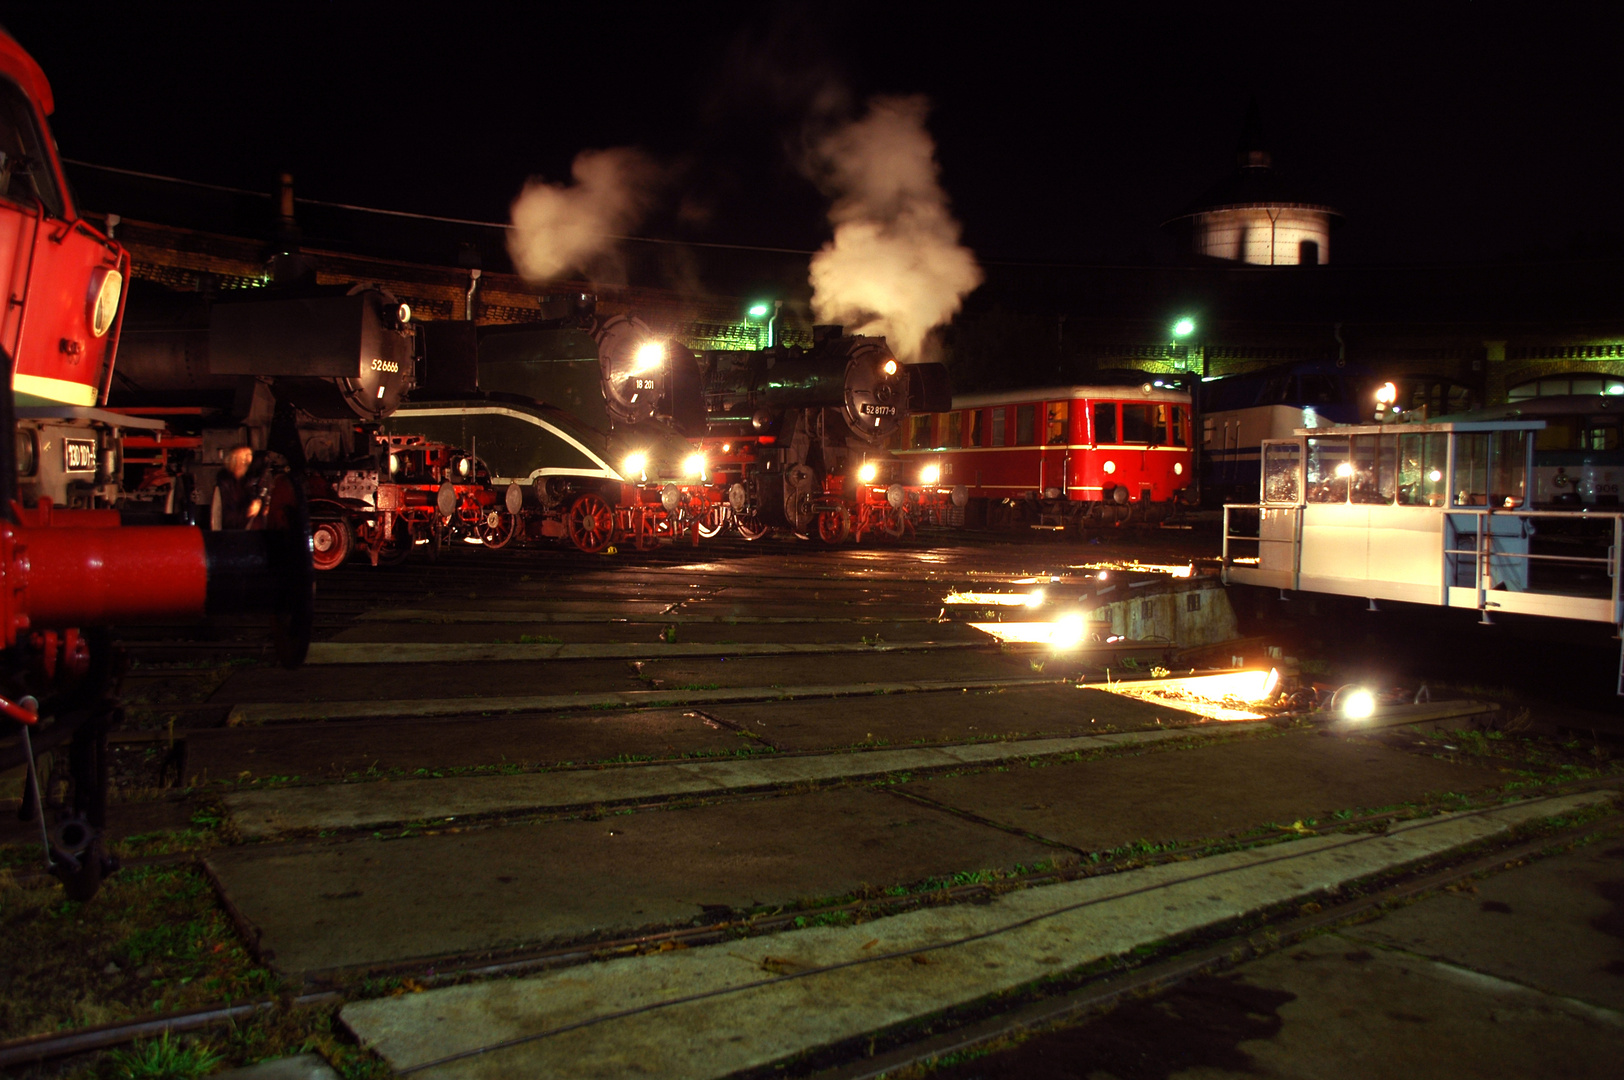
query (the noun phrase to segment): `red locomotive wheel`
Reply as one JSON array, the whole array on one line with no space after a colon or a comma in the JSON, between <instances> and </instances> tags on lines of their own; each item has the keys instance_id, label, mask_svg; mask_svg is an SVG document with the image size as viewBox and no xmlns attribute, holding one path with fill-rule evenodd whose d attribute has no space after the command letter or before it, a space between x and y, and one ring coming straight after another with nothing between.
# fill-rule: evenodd
<instances>
[{"instance_id":1,"label":"red locomotive wheel","mask_svg":"<svg viewBox=\"0 0 1624 1080\"><path fill-rule=\"evenodd\" d=\"M609 546L615 535L615 517L614 510L605 499L595 493L587 492L578 497L565 513L566 535L579 549L587 553L599 553Z\"/></svg>"},{"instance_id":2,"label":"red locomotive wheel","mask_svg":"<svg viewBox=\"0 0 1624 1080\"><path fill-rule=\"evenodd\" d=\"M883 537L890 540L900 539L904 534L907 524L903 511L886 505L876 516L875 531Z\"/></svg>"},{"instance_id":3,"label":"red locomotive wheel","mask_svg":"<svg viewBox=\"0 0 1624 1080\"><path fill-rule=\"evenodd\" d=\"M319 520L312 523L312 549L313 563L316 569L322 571L335 569L347 559L355 545L354 535L349 523L342 519L330 520Z\"/></svg>"},{"instance_id":4,"label":"red locomotive wheel","mask_svg":"<svg viewBox=\"0 0 1624 1080\"><path fill-rule=\"evenodd\" d=\"M844 541L851 536L852 528L850 513L844 510L833 510L820 513L817 519L817 535L822 542L833 545Z\"/></svg>"},{"instance_id":5,"label":"red locomotive wheel","mask_svg":"<svg viewBox=\"0 0 1624 1080\"><path fill-rule=\"evenodd\" d=\"M492 509L487 511L476 527L475 533L487 548L498 549L504 547L514 539L518 532L519 517L504 511Z\"/></svg>"}]
</instances>

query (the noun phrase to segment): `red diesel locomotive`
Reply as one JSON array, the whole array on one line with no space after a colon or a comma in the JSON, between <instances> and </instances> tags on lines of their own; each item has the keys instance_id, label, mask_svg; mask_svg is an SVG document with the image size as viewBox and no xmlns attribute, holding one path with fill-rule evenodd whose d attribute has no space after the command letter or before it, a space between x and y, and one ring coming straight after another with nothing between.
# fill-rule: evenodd
<instances>
[{"instance_id":1,"label":"red diesel locomotive","mask_svg":"<svg viewBox=\"0 0 1624 1080\"><path fill-rule=\"evenodd\" d=\"M940 485L966 506L965 522L981 524L1020 519L1059 524L1162 520L1192 488L1192 451L1189 393L1146 382L1130 386L1095 385L1051 387L955 396L952 410L911 416L897 454L917 463L920 482Z\"/></svg>"}]
</instances>

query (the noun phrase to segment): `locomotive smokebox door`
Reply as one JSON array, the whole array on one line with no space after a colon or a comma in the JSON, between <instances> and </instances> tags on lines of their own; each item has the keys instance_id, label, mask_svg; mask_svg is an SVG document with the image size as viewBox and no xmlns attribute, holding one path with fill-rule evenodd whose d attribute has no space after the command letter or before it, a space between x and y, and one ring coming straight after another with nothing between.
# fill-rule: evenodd
<instances>
[{"instance_id":1,"label":"locomotive smokebox door","mask_svg":"<svg viewBox=\"0 0 1624 1080\"><path fill-rule=\"evenodd\" d=\"M398 321L399 305L381 291L369 289L346 296L319 296L216 304L211 311L209 359L211 374L279 377L282 381L279 396L287 397L315 417L338 420L353 415L372 422L392 414L414 382L414 330Z\"/></svg>"}]
</instances>

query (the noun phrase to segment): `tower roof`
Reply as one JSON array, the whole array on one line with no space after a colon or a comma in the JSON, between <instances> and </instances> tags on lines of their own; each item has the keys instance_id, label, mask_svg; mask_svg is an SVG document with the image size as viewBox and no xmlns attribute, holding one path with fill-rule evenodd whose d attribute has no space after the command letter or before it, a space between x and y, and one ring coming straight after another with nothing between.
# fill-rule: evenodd
<instances>
[{"instance_id":1,"label":"tower roof","mask_svg":"<svg viewBox=\"0 0 1624 1080\"><path fill-rule=\"evenodd\" d=\"M1313 192L1275 168L1265 138L1257 99L1253 97L1248 104L1237 148L1237 168L1163 223L1169 224L1200 214L1220 210L1250 208L1287 208L1310 209L1338 217L1342 214L1326 203Z\"/></svg>"}]
</instances>

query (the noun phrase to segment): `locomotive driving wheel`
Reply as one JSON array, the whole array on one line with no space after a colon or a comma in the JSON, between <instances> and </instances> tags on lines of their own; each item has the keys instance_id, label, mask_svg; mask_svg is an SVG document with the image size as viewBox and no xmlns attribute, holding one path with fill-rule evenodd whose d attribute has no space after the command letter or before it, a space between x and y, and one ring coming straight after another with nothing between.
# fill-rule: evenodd
<instances>
[{"instance_id":1,"label":"locomotive driving wheel","mask_svg":"<svg viewBox=\"0 0 1624 1080\"><path fill-rule=\"evenodd\" d=\"M725 503L717 503L706 507L704 514L697 519L696 527L699 535L704 538L709 539L716 537L724 530L729 522L731 514L731 508Z\"/></svg>"},{"instance_id":2,"label":"locomotive driving wheel","mask_svg":"<svg viewBox=\"0 0 1624 1080\"><path fill-rule=\"evenodd\" d=\"M315 568L323 571L335 569L347 559L355 545L354 533L347 521L342 519L312 521L312 558Z\"/></svg>"},{"instance_id":3,"label":"locomotive driving wheel","mask_svg":"<svg viewBox=\"0 0 1624 1080\"><path fill-rule=\"evenodd\" d=\"M771 532L771 528L760 521L758 514L753 510L735 513L733 520L735 527L741 536L748 541L760 540Z\"/></svg>"},{"instance_id":4,"label":"locomotive driving wheel","mask_svg":"<svg viewBox=\"0 0 1624 1080\"><path fill-rule=\"evenodd\" d=\"M500 549L510 543L517 534L519 517L502 509L492 508L487 510L474 527L474 535L489 549Z\"/></svg>"},{"instance_id":5,"label":"locomotive driving wheel","mask_svg":"<svg viewBox=\"0 0 1624 1080\"><path fill-rule=\"evenodd\" d=\"M888 540L896 540L901 538L904 534L908 525L905 513L902 509L886 506L875 515L874 529L882 537Z\"/></svg>"},{"instance_id":6,"label":"locomotive driving wheel","mask_svg":"<svg viewBox=\"0 0 1624 1080\"><path fill-rule=\"evenodd\" d=\"M585 553L598 553L608 547L615 535L615 511L603 497L593 492L588 492L578 496L565 513L565 523L566 534L574 545Z\"/></svg>"},{"instance_id":7,"label":"locomotive driving wheel","mask_svg":"<svg viewBox=\"0 0 1624 1080\"><path fill-rule=\"evenodd\" d=\"M844 509L823 511L819 514L817 520L817 537L824 543L832 545L845 541L852 535L852 524L850 512Z\"/></svg>"}]
</instances>

